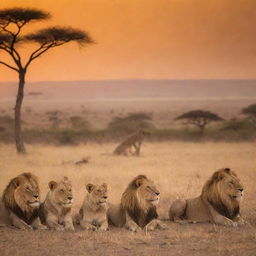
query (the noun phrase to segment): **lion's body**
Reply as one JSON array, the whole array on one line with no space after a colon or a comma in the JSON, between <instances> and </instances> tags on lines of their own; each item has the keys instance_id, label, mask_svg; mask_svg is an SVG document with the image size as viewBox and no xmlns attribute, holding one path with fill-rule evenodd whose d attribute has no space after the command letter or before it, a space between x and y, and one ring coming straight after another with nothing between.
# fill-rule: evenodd
<instances>
[{"instance_id":1,"label":"lion's body","mask_svg":"<svg viewBox=\"0 0 256 256\"><path fill-rule=\"evenodd\" d=\"M109 223L115 226L120 227L125 227L130 230L135 232L145 228L148 230L152 230L156 228L166 228L158 219L157 209L156 205L158 204L159 198L159 191L155 187L152 181L148 179L143 175L139 175L130 183L124 192L121 199L121 204L111 206L108 210L107 214Z\"/></svg>"},{"instance_id":2,"label":"lion's body","mask_svg":"<svg viewBox=\"0 0 256 256\"><path fill-rule=\"evenodd\" d=\"M52 181L49 184L50 190L47 195L45 201L41 204L40 209L40 218L43 224L45 224L48 228L57 230L61 230L65 229L66 230L73 231L74 229L73 223L71 215L71 209L73 201L72 191L72 187L70 181L65 177L62 181L58 182Z\"/></svg>"},{"instance_id":3,"label":"lion's body","mask_svg":"<svg viewBox=\"0 0 256 256\"><path fill-rule=\"evenodd\" d=\"M40 206L39 197L40 194L38 180L33 174L29 173L24 173L16 177L11 180L5 189L2 196L0 204L0 223L7 225L12 225L18 228L23 229L30 229L34 228L45 229L46 227L41 224L39 217L39 204Z\"/></svg>"},{"instance_id":4,"label":"lion's body","mask_svg":"<svg viewBox=\"0 0 256 256\"><path fill-rule=\"evenodd\" d=\"M169 212L169 216L170 220L178 222L182 222L186 221L193 222L209 222L222 225L231 226L236 226L237 222L242 223L243 221L240 216L240 199L243 194L243 188L240 182L235 173L226 168L227 169L222 169L214 173L212 177L207 181L203 188L202 192L200 196L195 198L184 200L186 199L179 199L174 202L171 206Z\"/></svg>"},{"instance_id":5,"label":"lion's body","mask_svg":"<svg viewBox=\"0 0 256 256\"><path fill-rule=\"evenodd\" d=\"M143 141L147 133L143 131L140 131L132 135L127 138L120 144L116 147L113 153L115 155L134 155L139 156L140 154L140 149Z\"/></svg>"},{"instance_id":6,"label":"lion's body","mask_svg":"<svg viewBox=\"0 0 256 256\"><path fill-rule=\"evenodd\" d=\"M108 225L106 211L107 213L107 184L103 183L105 184L99 185L87 184L87 188L88 192L86 196L85 197L83 204L79 212L79 217L78 221L83 229L92 230L96 230L97 228L100 230L104 231L108 230Z\"/></svg>"}]
</instances>

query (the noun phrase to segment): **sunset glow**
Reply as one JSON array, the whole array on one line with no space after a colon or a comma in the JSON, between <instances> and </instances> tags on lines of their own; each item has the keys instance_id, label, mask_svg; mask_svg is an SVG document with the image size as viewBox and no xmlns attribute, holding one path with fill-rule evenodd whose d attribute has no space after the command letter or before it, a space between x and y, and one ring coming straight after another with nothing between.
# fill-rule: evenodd
<instances>
[{"instance_id":1,"label":"sunset glow","mask_svg":"<svg viewBox=\"0 0 256 256\"><path fill-rule=\"evenodd\" d=\"M52 19L46 22L30 25L29 29L33 30L52 25L70 26L86 30L97 43L82 49L74 44L67 45L51 51L43 56L32 65L28 73L28 81L55 80L74 80L131 79L135 78L142 79L207 79L226 78L243 79L256 78L256 59L255 55L256 47L255 25L256 21L256 4L255 0L164 0L58 0L54 1L50 0L0 0L1 8L18 7L24 7L39 8L52 13ZM16 73L0 66L0 81L14 81L18 78ZM0 52L0 59L7 59L4 54Z\"/></svg>"}]
</instances>

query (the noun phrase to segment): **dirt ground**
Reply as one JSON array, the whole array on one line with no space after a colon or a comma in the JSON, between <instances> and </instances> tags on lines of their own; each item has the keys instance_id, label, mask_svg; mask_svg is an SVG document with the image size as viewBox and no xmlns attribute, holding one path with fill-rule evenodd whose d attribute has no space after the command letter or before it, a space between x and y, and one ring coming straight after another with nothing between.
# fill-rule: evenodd
<instances>
[{"instance_id":1,"label":"dirt ground","mask_svg":"<svg viewBox=\"0 0 256 256\"><path fill-rule=\"evenodd\" d=\"M251 143L200 143L168 142L151 144L147 142L142 148L142 157L115 157L110 155L115 145L111 144L95 144L61 147L42 145L27 146L28 152L27 156L17 156L12 145L0 145L0 192L1 194L9 179L25 171L31 171L39 177L43 201L48 189L48 182L65 175L72 180L75 201L73 209L73 213L77 212L85 195L85 186L88 182L97 183L104 181L109 184L109 202L117 203L128 182L136 175L143 174L154 180L161 193L161 199L159 207L160 218L166 219L170 203L177 198L182 197L188 198L199 195L203 184L210 175L219 168L228 167L236 171L245 187L245 197L242 203L242 215L246 221L246 225L235 228L218 226L210 224L192 224L180 225L164 220L169 229L158 231L133 233L124 229L111 227L109 232L95 232L83 231L78 227L75 232L39 231L22 231L12 228L0 227L0 256L19 255L47 256L82 255L141 255L170 255L229 256L256 255L256 206L255 193L256 171L255 162L256 156L255 145ZM85 156L90 156L89 164L78 166L73 163Z\"/></svg>"},{"instance_id":2,"label":"dirt ground","mask_svg":"<svg viewBox=\"0 0 256 256\"><path fill-rule=\"evenodd\" d=\"M145 233L132 234L128 231L118 228L112 228L107 233L88 231L65 232L47 231L21 231L10 228L4 228L0 229L0 250L2 256L13 255L25 256L30 255L38 256L79 255L109 255L113 256L118 255L140 255L147 256L162 255L175 256L193 255L204 256L202 255L214 256L228 255L237 256L248 255L255 256L256 252L256 228L248 224L245 227L233 228L222 227L209 224L199 224L195 225L191 224L182 225L166 222L168 225L168 230Z\"/></svg>"}]
</instances>

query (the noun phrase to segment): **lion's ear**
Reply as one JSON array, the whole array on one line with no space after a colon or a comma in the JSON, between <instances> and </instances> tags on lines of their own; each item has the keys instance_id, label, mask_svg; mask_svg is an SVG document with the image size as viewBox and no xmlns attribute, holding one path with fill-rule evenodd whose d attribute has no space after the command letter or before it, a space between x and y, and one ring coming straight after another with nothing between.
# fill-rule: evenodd
<instances>
[{"instance_id":1,"label":"lion's ear","mask_svg":"<svg viewBox=\"0 0 256 256\"><path fill-rule=\"evenodd\" d=\"M146 178L147 177L143 175L139 175L135 181L135 185L136 187L140 187L143 183Z\"/></svg>"},{"instance_id":2,"label":"lion's ear","mask_svg":"<svg viewBox=\"0 0 256 256\"><path fill-rule=\"evenodd\" d=\"M229 174L231 174L231 169L229 168L224 168L224 171Z\"/></svg>"},{"instance_id":3,"label":"lion's ear","mask_svg":"<svg viewBox=\"0 0 256 256\"><path fill-rule=\"evenodd\" d=\"M50 181L48 184L49 188L52 190L56 188L58 184L56 181Z\"/></svg>"},{"instance_id":4,"label":"lion's ear","mask_svg":"<svg viewBox=\"0 0 256 256\"><path fill-rule=\"evenodd\" d=\"M213 180L219 181L223 179L225 175L223 172L216 172L213 177L215 179Z\"/></svg>"},{"instance_id":5,"label":"lion's ear","mask_svg":"<svg viewBox=\"0 0 256 256\"><path fill-rule=\"evenodd\" d=\"M21 177L17 177L13 179L12 182L12 183L16 189L21 183L22 181L22 178Z\"/></svg>"},{"instance_id":6,"label":"lion's ear","mask_svg":"<svg viewBox=\"0 0 256 256\"><path fill-rule=\"evenodd\" d=\"M69 180L67 176L64 176L63 179L64 182L68 182Z\"/></svg>"},{"instance_id":7,"label":"lion's ear","mask_svg":"<svg viewBox=\"0 0 256 256\"><path fill-rule=\"evenodd\" d=\"M107 190L108 185L105 183L104 183L101 185L105 188L106 192Z\"/></svg>"},{"instance_id":8,"label":"lion's ear","mask_svg":"<svg viewBox=\"0 0 256 256\"><path fill-rule=\"evenodd\" d=\"M63 178L63 182L66 184L70 184L71 186L71 182L68 177L64 176Z\"/></svg>"},{"instance_id":9,"label":"lion's ear","mask_svg":"<svg viewBox=\"0 0 256 256\"><path fill-rule=\"evenodd\" d=\"M86 188L89 193L91 193L93 190L95 186L94 185L89 183L89 184L86 185Z\"/></svg>"}]
</instances>

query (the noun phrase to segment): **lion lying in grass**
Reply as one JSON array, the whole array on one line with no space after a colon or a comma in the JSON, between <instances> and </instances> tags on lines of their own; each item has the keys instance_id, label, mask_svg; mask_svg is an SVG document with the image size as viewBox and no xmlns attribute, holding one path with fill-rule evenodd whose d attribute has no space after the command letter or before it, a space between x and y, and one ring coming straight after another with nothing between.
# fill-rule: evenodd
<instances>
[{"instance_id":1,"label":"lion lying in grass","mask_svg":"<svg viewBox=\"0 0 256 256\"><path fill-rule=\"evenodd\" d=\"M38 181L37 177L30 173L23 173L16 177L11 180L5 189L2 196L2 200L0 202L0 223L3 225L12 225L20 229L24 229L28 230L33 229L46 229L46 226L42 225L38 216L40 201L40 193Z\"/></svg>"},{"instance_id":2,"label":"lion lying in grass","mask_svg":"<svg viewBox=\"0 0 256 256\"><path fill-rule=\"evenodd\" d=\"M166 225L161 222L158 218L157 209L157 205L159 201L159 195L160 193L155 186L153 182L143 175L140 175L132 180L124 192L121 199L121 204L112 206L108 209L107 213L109 222L115 226L121 227L125 226L129 230L136 232L141 230L144 228L147 230L153 230L157 228L161 229L165 229Z\"/></svg>"},{"instance_id":3,"label":"lion lying in grass","mask_svg":"<svg viewBox=\"0 0 256 256\"><path fill-rule=\"evenodd\" d=\"M61 230L74 231L74 228L71 215L71 209L73 202L72 187L71 183L67 177L64 177L60 182L52 181L49 182L49 186L50 190L47 195L45 201L41 204L40 208L40 212L39 212L41 220L48 228L56 230Z\"/></svg>"},{"instance_id":4,"label":"lion lying in grass","mask_svg":"<svg viewBox=\"0 0 256 256\"><path fill-rule=\"evenodd\" d=\"M236 174L228 168L227 168L216 171L203 187L201 195L199 197L191 199L179 199L174 202L171 206L169 212L169 216L170 220L177 222L210 222L221 225L230 226L236 226L239 224L243 224L244 222L240 215L240 201L243 196L243 186L240 181Z\"/></svg>"},{"instance_id":5,"label":"lion lying in grass","mask_svg":"<svg viewBox=\"0 0 256 256\"><path fill-rule=\"evenodd\" d=\"M83 204L79 212L78 216L76 220L76 223L81 225L82 228L87 230L91 230L95 231L96 230L107 231L108 229L107 214L106 216L107 208L107 185L108 184L104 183L101 185L88 184L87 183L86 188L88 192L86 196L85 197Z\"/></svg>"}]
</instances>

